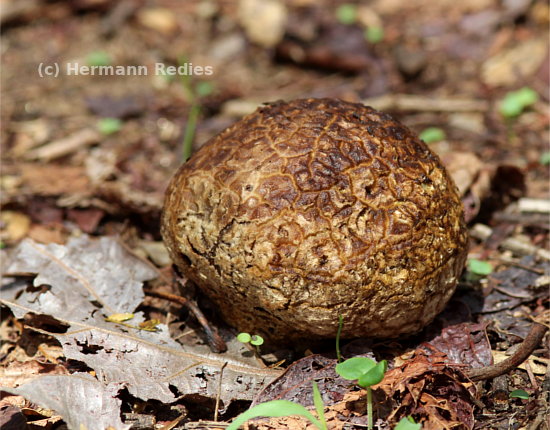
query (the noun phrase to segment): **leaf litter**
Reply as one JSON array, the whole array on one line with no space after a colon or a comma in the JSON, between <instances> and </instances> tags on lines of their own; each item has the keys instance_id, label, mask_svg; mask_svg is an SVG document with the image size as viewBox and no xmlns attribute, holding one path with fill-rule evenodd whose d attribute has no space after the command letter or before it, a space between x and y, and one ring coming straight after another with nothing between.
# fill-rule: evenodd
<instances>
[{"instance_id":1,"label":"leaf litter","mask_svg":"<svg viewBox=\"0 0 550 430\"><path fill-rule=\"evenodd\" d=\"M15 282L3 284L2 303L9 307L18 319L28 314L49 315L68 328L64 333L47 332L60 342L66 358L83 362L94 371L95 377L85 373L40 377L17 388L6 388L6 391L25 395L32 401L54 409L64 417L72 429L85 425L87 429L126 428L120 420L120 401L115 397L124 388L135 397L145 400L155 399L168 404L186 396L219 397L223 411L234 400L251 400L262 387L279 375L279 371L259 367L255 359L245 357L238 342L230 343L229 354L215 355L202 346L188 345L183 347L169 336L168 327L164 324L155 325L156 331L141 330L136 326L145 321L144 313L135 311L143 300L142 282L157 278L157 271L128 252L116 239L105 237L95 240L85 236L70 239L66 246L54 244L44 245L25 239L13 250L4 272L6 276L35 275L32 286ZM118 324L106 321L111 314L134 312L134 319ZM91 409L101 411L102 420L92 418ZM80 399L76 397L76 392L88 393Z\"/></svg>"}]
</instances>

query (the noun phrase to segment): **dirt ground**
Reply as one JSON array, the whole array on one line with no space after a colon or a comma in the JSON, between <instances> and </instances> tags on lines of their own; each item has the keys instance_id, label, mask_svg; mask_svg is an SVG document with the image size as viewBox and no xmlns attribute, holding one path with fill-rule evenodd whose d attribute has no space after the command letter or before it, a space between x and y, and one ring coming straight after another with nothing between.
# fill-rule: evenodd
<instances>
[{"instance_id":1,"label":"dirt ground","mask_svg":"<svg viewBox=\"0 0 550 430\"><path fill-rule=\"evenodd\" d=\"M402 417L410 415L428 429L550 429L547 412L550 386L548 336L530 349L527 362L498 376L470 382L460 370L440 370L450 362L480 368L514 355L535 324L548 324L550 180L549 111L549 4L542 0L379 0L356 2L297 0L122 0L114 3L104 0L6 0L1 3L2 42L1 85L1 242L4 261L26 240L45 245L67 245L69 238L85 234L100 238L115 237L170 281L170 262L160 243L159 222L164 190L192 143L193 150L262 103L308 97L331 97L366 104L389 113L419 134L441 158L459 187L471 236L469 259L482 264L482 269L468 265L451 305L436 322L415 339L367 344L376 356L392 356L391 367L403 366L412 378L386 389L386 397L393 399L388 411L378 410L378 428L391 429ZM76 423L57 408L9 390L43 375L98 372L90 363L69 357L51 333L60 321L22 317L5 301L2 308L0 385L5 387L0 411L2 422L16 428L62 428ZM151 395L139 397L130 389L111 396L119 402L114 415L137 428L220 428L213 418L229 421L249 405L254 396L237 393L219 417L214 404L217 396L179 390L173 403ZM176 305L148 295L141 307L147 317L170 325L172 336L194 332L181 340L182 345L205 344L196 321ZM329 428L365 428L364 414L348 406L362 396L360 390L322 386L342 395L336 401L325 399ZM281 369L315 354L334 352L333 342L307 350L275 351L262 359L269 364L286 357ZM198 299L210 323L220 329L223 338L234 336L203 298ZM283 398L311 406L311 395L300 393L287 398L280 387L262 401ZM303 428L305 422L280 419L254 428ZM155 291L176 292L173 284L157 280L147 286ZM421 355L423 341L439 349L439 354ZM33 279L9 272L3 283ZM431 384L441 389L425 393L431 400L414 396ZM328 371L334 363L318 358L324 364L309 367ZM526 398L508 396L514 390L524 390Z\"/></svg>"}]
</instances>

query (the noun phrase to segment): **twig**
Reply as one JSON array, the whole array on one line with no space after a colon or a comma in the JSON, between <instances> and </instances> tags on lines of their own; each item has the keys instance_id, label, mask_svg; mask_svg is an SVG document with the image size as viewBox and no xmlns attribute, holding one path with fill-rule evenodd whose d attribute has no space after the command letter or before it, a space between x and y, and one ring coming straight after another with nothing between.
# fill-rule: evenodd
<instances>
[{"instance_id":1,"label":"twig","mask_svg":"<svg viewBox=\"0 0 550 430\"><path fill-rule=\"evenodd\" d=\"M451 112L471 112L478 111L482 112L487 111L489 106L487 102L483 100L453 98L447 97L441 97L421 96L406 94L391 94L378 97L362 100L362 103L373 107L380 110L389 110L420 111Z\"/></svg>"},{"instance_id":2,"label":"twig","mask_svg":"<svg viewBox=\"0 0 550 430\"><path fill-rule=\"evenodd\" d=\"M530 331L513 355L500 363L491 366L480 368L471 369L465 373L472 381L478 381L492 379L509 372L514 369L526 360L534 351L539 345L548 329L545 325L535 322L532 326Z\"/></svg>"},{"instance_id":3,"label":"twig","mask_svg":"<svg viewBox=\"0 0 550 430\"><path fill-rule=\"evenodd\" d=\"M535 376L530 365L529 361L528 360L525 364L525 369L527 372L529 379L534 390L538 390L539 389L538 384L536 380Z\"/></svg>"},{"instance_id":4,"label":"twig","mask_svg":"<svg viewBox=\"0 0 550 430\"><path fill-rule=\"evenodd\" d=\"M218 384L218 389L216 397L215 407L214 420L216 422L218 421L218 417L220 400L222 387L222 381L224 369L226 367L227 363L226 361L222 366L220 370L220 372Z\"/></svg>"},{"instance_id":5,"label":"twig","mask_svg":"<svg viewBox=\"0 0 550 430\"><path fill-rule=\"evenodd\" d=\"M548 215L539 213L518 213L496 212L493 216L493 220L496 222L504 222L516 224L528 225L532 225L540 227L542 229L548 229Z\"/></svg>"},{"instance_id":6,"label":"twig","mask_svg":"<svg viewBox=\"0 0 550 430\"><path fill-rule=\"evenodd\" d=\"M546 274L545 273L543 269L539 269L534 267L530 267L519 262L506 258L505 258L500 257L495 259L507 265L516 267L542 276Z\"/></svg>"},{"instance_id":7,"label":"twig","mask_svg":"<svg viewBox=\"0 0 550 430\"><path fill-rule=\"evenodd\" d=\"M500 247L509 250L518 255L534 255L549 262L550 258L550 253L548 250L540 248L528 243L521 241L514 237L510 237L501 242ZM488 239L492 234L492 230L490 227L483 224L475 224L470 231L470 235L475 238L484 241Z\"/></svg>"},{"instance_id":8,"label":"twig","mask_svg":"<svg viewBox=\"0 0 550 430\"><path fill-rule=\"evenodd\" d=\"M151 297L154 297L170 301L184 306L192 313L203 328L208 343L214 352L220 353L227 351L227 346L224 340L220 336L215 329L210 326L207 320L202 312L194 302L176 294L167 293L158 291L153 291L149 289L144 289L145 294Z\"/></svg>"},{"instance_id":9,"label":"twig","mask_svg":"<svg viewBox=\"0 0 550 430\"><path fill-rule=\"evenodd\" d=\"M33 160L37 159L46 161L59 158L70 154L83 147L90 145L99 141L100 137L99 133L92 129L83 129L73 134L58 140L54 141L28 152L25 156L26 159Z\"/></svg>"},{"instance_id":10,"label":"twig","mask_svg":"<svg viewBox=\"0 0 550 430\"><path fill-rule=\"evenodd\" d=\"M546 199L521 198L518 202L518 207L521 212L530 212L546 214L550 214L550 200Z\"/></svg>"}]
</instances>

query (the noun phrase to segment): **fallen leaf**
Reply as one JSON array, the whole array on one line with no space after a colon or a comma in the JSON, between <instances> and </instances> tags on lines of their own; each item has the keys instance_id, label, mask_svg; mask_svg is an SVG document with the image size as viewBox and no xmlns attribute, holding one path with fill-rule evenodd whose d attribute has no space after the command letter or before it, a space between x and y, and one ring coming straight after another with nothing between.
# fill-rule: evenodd
<instances>
[{"instance_id":1,"label":"fallen leaf","mask_svg":"<svg viewBox=\"0 0 550 430\"><path fill-rule=\"evenodd\" d=\"M68 219L75 222L82 231L86 233L94 233L99 223L105 214L102 210L94 208L90 208L86 209L68 209L67 214Z\"/></svg>"},{"instance_id":2,"label":"fallen leaf","mask_svg":"<svg viewBox=\"0 0 550 430\"><path fill-rule=\"evenodd\" d=\"M244 28L247 35L251 41L265 47L274 47L282 38L284 33L287 11L284 3L277 0L240 0L238 11L239 21Z\"/></svg>"},{"instance_id":3,"label":"fallen leaf","mask_svg":"<svg viewBox=\"0 0 550 430\"><path fill-rule=\"evenodd\" d=\"M155 7L145 8L139 10L136 16L137 21L143 26L163 34L168 35L176 31L178 27L177 21L173 11L167 8Z\"/></svg>"},{"instance_id":4,"label":"fallen leaf","mask_svg":"<svg viewBox=\"0 0 550 430\"><path fill-rule=\"evenodd\" d=\"M88 300L97 302L107 314L121 313L132 311L143 301L144 295L141 286L143 281L155 278L157 274L155 270L131 255L113 238L104 237L94 241L86 236L69 239L67 246L55 244L43 245L28 239L23 241L12 252L10 262L6 268L6 273L29 273L38 274L34 280L34 286L48 285L52 288L46 292L25 291L18 297L17 303L28 307L37 313L51 315L57 318L69 319L84 315ZM23 314L18 314L16 309L16 317L21 318Z\"/></svg>"},{"instance_id":5,"label":"fallen leaf","mask_svg":"<svg viewBox=\"0 0 550 430\"><path fill-rule=\"evenodd\" d=\"M141 312L135 312L131 324L105 322L107 315L132 311L143 301L142 281L157 276L157 271L131 255L115 239L104 237L96 241L84 236L71 239L66 246L52 244L44 246L25 239L13 252L5 273L35 273L34 287L4 285L3 303L19 318L31 313L50 316L67 327L65 332L49 333L61 343L65 357L82 362L95 371L99 385L93 383L90 389L97 395L100 386L104 386L103 396L107 396L114 386L127 388L132 395L145 400L154 399L169 403L182 396L201 396L213 398L219 394L224 410L234 399L249 400L265 385L280 375L279 371L259 367L255 359L242 356L242 344L235 340L227 343L231 354L212 354L205 345L183 347L169 336L168 327L159 323L154 331L141 330L138 325L146 320ZM65 393L56 392L60 408L71 403L72 411L87 405L75 404L68 389ZM83 409L80 414L87 415Z\"/></svg>"},{"instance_id":6,"label":"fallen leaf","mask_svg":"<svg viewBox=\"0 0 550 430\"><path fill-rule=\"evenodd\" d=\"M463 364L477 368L492 365L491 346L487 336L486 328L487 324L463 323L443 328L440 335L431 340L429 343L442 352L446 354L450 363Z\"/></svg>"},{"instance_id":7,"label":"fallen leaf","mask_svg":"<svg viewBox=\"0 0 550 430\"><path fill-rule=\"evenodd\" d=\"M335 371L336 360L315 354L303 358L292 363L281 376L265 387L254 400L253 405L273 400L286 400L295 402L307 407L314 405L312 391L312 385L313 381L318 383L325 405L332 405L342 400L352 383L338 376Z\"/></svg>"},{"instance_id":8,"label":"fallen leaf","mask_svg":"<svg viewBox=\"0 0 550 430\"><path fill-rule=\"evenodd\" d=\"M15 387L27 383L45 375L66 374L67 372L66 368L61 365L46 363L42 363L34 359L22 362L14 361L5 365L0 368L0 385L6 387Z\"/></svg>"},{"instance_id":9,"label":"fallen leaf","mask_svg":"<svg viewBox=\"0 0 550 430\"><path fill-rule=\"evenodd\" d=\"M30 229L31 219L26 215L18 212L10 211L3 211L0 215L0 238L2 241L15 242L25 237Z\"/></svg>"},{"instance_id":10,"label":"fallen leaf","mask_svg":"<svg viewBox=\"0 0 550 430\"><path fill-rule=\"evenodd\" d=\"M392 404L392 411L387 420L395 424L403 417L413 415L422 425L424 430L461 429L473 429L474 423L472 394L466 387L468 380L463 374L448 365L444 354L433 354L427 357L421 348L413 358L402 365L388 371L381 383L373 387L374 390L382 390ZM473 386L469 385L469 389L474 390Z\"/></svg>"},{"instance_id":11,"label":"fallen leaf","mask_svg":"<svg viewBox=\"0 0 550 430\"><path fill-rule=\"evenodd\" d=\"M73 429L102 430L109 428L120 429L128 429L130 425L124 425L120 418L120 407L122 402L115 397L124 386L122 383L112 383L104 384L87 373L76 373L71 375L65 375L45 376L17 388L7 388L7 392L21 395L35 403L40 404L61 414L69 427Z\"/></svg>"},{"instance_id":12,"label":"fallen leaf","mask_svg":"<svg viewBox=\"0 0 550 430\"><path fill-rule=\"evenodd\" d=\"M50 196L57 196L65 194L78 193L90 193L90 182L83 167L49 164L43 165L31 163L21 164L21 174L24 185L29 189L28 193ZM43 178L48 178L47 182Z\"/></svg>"},{"instance_id":13,"label":"fallen leaf","mask_svg":"<svg viewBox=\"0 0 550 430\"><path fill-rule=\"evenodd\" d=\"M517 82L523 80L528 80L537 70L544 60L548 49L548 44L546 40L542 39L532 39L523 42L488 59L482 66L482 79L485 84L493 86L506 85L513 85Z\"/></svg>"}]
</instances>

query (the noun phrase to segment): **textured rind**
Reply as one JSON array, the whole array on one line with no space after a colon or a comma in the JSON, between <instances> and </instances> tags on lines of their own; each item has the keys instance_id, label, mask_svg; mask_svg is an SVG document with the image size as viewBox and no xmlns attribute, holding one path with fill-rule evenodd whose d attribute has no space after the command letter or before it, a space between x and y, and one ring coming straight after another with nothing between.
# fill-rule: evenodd
<instances>
[{"instance_id":1,"label":"textured rind","mask_svg":"<svg viewBox=\"0 0 550 430\"><path fill-rule=\"evenodd\" d=\"M454 291L466 257L467 236L462 207L456 188L437 156L405 127L388 115L362 105L329 99L304 99L265 105L210 140L178 170L167 190L162 220L162 234L174 263L217 304L225 320L242 331L262 334L275 341L335 337L339 314L344 317L343 336L395 337L420 330L440 312Z\"/></svg>"}]
</instances>

